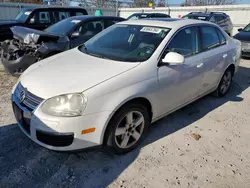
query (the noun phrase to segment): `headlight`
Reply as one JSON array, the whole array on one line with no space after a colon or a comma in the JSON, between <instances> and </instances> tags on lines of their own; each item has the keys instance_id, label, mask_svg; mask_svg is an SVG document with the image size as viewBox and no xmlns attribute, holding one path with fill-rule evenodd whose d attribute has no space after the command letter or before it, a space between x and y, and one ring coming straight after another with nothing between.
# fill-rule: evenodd
<instances>
[{"instance_id":1,"label":"headlight","mask_svg":"<svg viewBox=\"0 0 250 188\"><path fill-rule=\"evenodd\" d=\"M87 99L84 95L80 94L64 94L66 95L62 95L51 98L47 100L42 104L41 109L43 112L49 115L55 116L66 117L80 116L85 108L86 107Z\"/></svg>"}]
</instances>

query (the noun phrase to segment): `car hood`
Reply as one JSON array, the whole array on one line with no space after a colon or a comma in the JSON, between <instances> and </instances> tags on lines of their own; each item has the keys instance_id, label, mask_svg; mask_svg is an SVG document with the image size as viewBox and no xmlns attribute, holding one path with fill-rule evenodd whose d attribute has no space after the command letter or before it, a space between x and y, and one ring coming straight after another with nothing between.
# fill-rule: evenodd
<instances>
[{"instance_id":1,"label":"car hood","mask_svg":"<svg viewBox=\"0 0 250 188\"><path fill-rule=\"evenodd\" d=\"M12 25L19 23L15 20L0 20L0 29L1 27L1 26Z\"/></svg>"},{"instance_id":2,"label":"car hood","mask_svg":"<svg viewBox=\"0 0 250 188\"><path fill-rule=\"evenodd\" d=\"M21 77L20 80L22 84L27 90L36 95L42 98L46 99L55 96L68 93L82 92L101 83L135 67L140 64L138 63L120 62L111 60L103 59L95 57L85 54L81 52L76 48L65 52L51 57L35 64L28 68Z\"/></svg>"},{"instance_id":3,"label":"car hood","mask_svg":"<svg viewBox=\"0 0 250 188\"><path fill-rule=\"evenodd\" d=\"M242 41L249 41L250 43L250 32L241 32L237 34L233 37L236 39Z\"/></svg>"},{"instance_id":4,"label":"car hood","mask_svg":"<svg viewBox=\"0 0 250 188\"><path fill-rule=\"evenodd\" d=\"M33 43L36 44L43 42L52 42L56 41L61 37L58 35L52 34L47 32L33 29L19 26L15 26L11 28L12 33L14 38L19 40L27 44Z\"/></svg>"}]
</instances>

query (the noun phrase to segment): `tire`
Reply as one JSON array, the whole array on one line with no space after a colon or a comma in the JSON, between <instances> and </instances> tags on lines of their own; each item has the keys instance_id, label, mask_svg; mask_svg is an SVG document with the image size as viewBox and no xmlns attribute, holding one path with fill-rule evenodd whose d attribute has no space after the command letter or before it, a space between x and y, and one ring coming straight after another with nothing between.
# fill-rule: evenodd
<instances>
[{"instance_id":1,"label":"tire","mask_svg":"<svg viewBox=\"0 0 250 188\"><path fill-rule=\"evenodd\" d=\"M110 122L106 131L105 138L104 142L106 150L109 152L120 155L129 152L138 146L145 136L148 131L148 129L150 122L149 117L149 113L146 108L146 107L141 104L132 103L126 105L116 112L112 118Z\"/></svg>"},{"instance_id":2,"label":"tire","mask_svg":"<svg viewBox=\"0 0 250 188\"><path fill-rule=\"evenodd\" d=\"M225 96L228 91L229 91L232 81L233 73L232 69L228 68L223 75L219 84L217 88L214 93L216 97L221 97Z\"/></svg>"}]
</instances>

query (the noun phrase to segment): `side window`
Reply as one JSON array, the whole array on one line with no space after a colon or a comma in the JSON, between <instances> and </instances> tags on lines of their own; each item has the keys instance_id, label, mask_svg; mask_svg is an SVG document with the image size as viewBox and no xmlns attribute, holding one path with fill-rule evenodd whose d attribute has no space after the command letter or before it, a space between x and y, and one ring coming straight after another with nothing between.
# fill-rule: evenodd
<instances>
[{"instance_id":1,"label":"side window","mask_svg":"<svg viewBox=\"0 0 250 188\"><path fill-rule=\"evenodd\" d=\"M79 16L86 15L81 12L76 12L75 15L77 16Z\"/></svg>"},{"instance_id":2,"label":"side window","mask_svg":"<svg viewBox=\"0 0 250 188\"><path fill-rule=\"evenodd\" d=\"M104 29L104 25L103 21L91 21L89 22L85 23L79 27L78 27L77 31L79 32L81 36L93 36L97 34L103 30Z\"/></svg>"},{"instance_id":3,"label":"side window","mask_svg":"<svg viewBox=\"0 0 250 188\"><path fill-rule=\"evenodd\" d=\"M224 21L222 20L225 20L225 17L223 16L215 16L215 19L216 23L220 23Z\"/></svg>"},{"instance_id":4,"label":"side window","mask_svg":"<svg viewBox=\"0 0 250 188\"><path fill-rule=\"evenodd\" d=\"M41 23L42 24L51 23L50 14L48 11L36 11L32 17L30 18L29 23L33 24L37 24Z\"/></svg>"},{"instance_id":5,"label":"side window","mask_svg":"<svg viewBox=\"0 0 250 188\"><path fill-rule=\"evenodd\" d=\"M45 11L41 12L38 12L39 16L38 24L39 23L51 23L50 16L49 12Z\"/></svg>"},{"instance_id":6,"label":"side window","mask_svg":"<svg viewBox=\"0 0 250 188\"><path fill-rule=\"evenodd\" d=\"M119 22L118 20L108 20L104 21L106 22L106 28L111 26L111 25L115 24Z\"/></svg>"},{"instance_id":7,"label":"side window","mask_svg":"<svg viewBox=\"0 0 250 188\"><path fill-rule=\"evenodd\" d=\"M70 12L68 12L60 11L59 13L58 11L58 15L59 21L60 21L66 18L70 17Z\"/></svg>"},{"instance_id":8,"label":"side window","mask_svg":"<svg viewBox=\"0 0 250 188\"><path fill-rule=\"evenodd\" d=\"M204 50L208 50L216 47L220 45L220 41L215 28L210 26L202 26L201 29L202 48Z\"/></svg>"},{"instance_id":9,"label":"side window","mask_svg":"<svg viewBox=\"0 0 250 188\"><path fill-rule=\"evenodd\" d=\"M217 31L218 35L221 45L226 44L226 38L218 28Z\"/></svg>"},{"instance_id":10,"label":"side window","mask_svg":"<svg viewBox=\"0 0 250 188\"><path fill-rule=\"evenodd\" d=\"M199 51L199 44L198 27L191 27L182 30L178 32L170 42L167 48L167 52L176 52L184 56L185 57L193 55L198 53Z\"/></svg>"},{"instance_id":11,"label":"side window","mask_svg":"<svg viewBox=\"0 0 250 188\"><path fill-rule=\"evenodd\" d=\"M215 22L215 17L213 15L210 19L210 23L211 22L215 23L216 21Z\"/></svg>"}]
</instances>

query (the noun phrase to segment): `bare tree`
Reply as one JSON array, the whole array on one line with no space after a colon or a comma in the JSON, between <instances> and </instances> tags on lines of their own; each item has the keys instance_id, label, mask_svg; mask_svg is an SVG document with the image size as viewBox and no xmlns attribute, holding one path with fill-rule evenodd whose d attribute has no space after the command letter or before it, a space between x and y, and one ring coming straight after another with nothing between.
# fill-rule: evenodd
<instances>
[{"instance_id":1,"label":"bare tree","mask_svg":"<svg viewBox=\"0 0 250 188\"><path fill-rule=\"evenodd\" d=\"M185 0L185 4L184 2L181 6L197 6L212 5L220 5L233 4L237 1L235 0Z\"/></svg>"}]
</instances>

